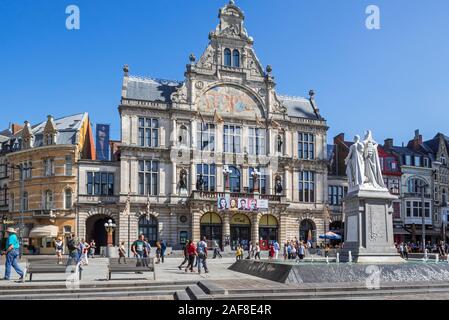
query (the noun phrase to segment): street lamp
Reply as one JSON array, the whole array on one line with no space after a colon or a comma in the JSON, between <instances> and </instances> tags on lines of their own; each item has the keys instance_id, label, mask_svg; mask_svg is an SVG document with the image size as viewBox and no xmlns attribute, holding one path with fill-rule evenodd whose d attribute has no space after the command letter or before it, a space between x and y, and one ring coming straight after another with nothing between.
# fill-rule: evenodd
<instances>
[{"instance_id":1,"label":"street lamp","mask_svg":"<svg viewBox=\"0 0 449 320\"><path fill-rule=\"evenodd\" d=\"M232 169L231 171L228 165L225 165L223 169L223 172L225 176L225 191L228 190L230 190L230 188L229 175L232 174Z\"/></svg>"},{"instance_id":2,"label":"street lamp","mask_svg":"<svg viewBox=\"0 0 449 320\"><path fill-rule=\"evenodd\" d=\"M104 224L107 234L107 245L108 247L112 247L113 245L113 232L116 227L116 225L110 218L107 223Z\"/></svg>"},{"instance_id":3,"label":"street lamp","mask_svg":"<svg viewBox=\"0 0 449 320\"><path fill-rule=\"evenodd\" d=\"M426 237L425 226L425 188L429 186L425 181L421 180L420 186L421 192L421 206L422 226L422 247L425 260L426 258L427 260L426 244L425 235ZM429 210L430 212L430 208L429 206Z\"/></svg>"}]
</instances>

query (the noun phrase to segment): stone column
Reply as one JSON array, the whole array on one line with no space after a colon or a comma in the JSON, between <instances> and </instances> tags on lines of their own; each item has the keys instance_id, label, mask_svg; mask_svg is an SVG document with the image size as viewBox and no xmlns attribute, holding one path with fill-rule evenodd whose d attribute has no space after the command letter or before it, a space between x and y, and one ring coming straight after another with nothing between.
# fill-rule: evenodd
<instances>
[{"instance_id":1,"label":"stone column","mask_svg":"<svg viewBox=\"0 0 449 320\"><path fill-rule=\"evenodd\" d=\"M195 243L199 241L200 241L200 228L201 212L196 210L196 211L191 212L191 220L192 226L191 224L192 233L191 237L192 239Z\"/></svg>"},{"instance_id":2,"label":"stone column","mask_svg":"<svg viewBox=\"0 0 449 320\"><path fill-rule=\"evenodd\" d=\"M278 228L278 241L279 241L281 245L286 241L288 237L287 233L289 224L289 220L286 214L284 213L283 212L280 216L278 223L279 223Z\"/></svg>"},{"instance_id":3,"label":"stone column","mask_svg":"<svg viewBox=\"0 0 449 320\"><path fill-rule=\"evenodd\" d=\"M172 189L171 191L172 195L176 195L177 193L177 166L175 162L172 162L171 175L171 185Z\"/></svg>"},{"instance_id":4,"label":"stone column","mask_svg":"<svg viewBox=\"0 0 449 320\"><path fill-rule=\"evenodd\" d=\"M251 241L252 241L254 245L258 243L259 243L259 218L258 213L253 213L251 217Z\"/></svg>"},{"instance_id":5,"label":"stone column","mask_svg":"<svg viewBox=\"0 0 449 320\"><path fill-rule=\"evenodd\" d=\"M191 148L195 150L197 147L196 135L198 124L199 123L195 120L191 120L191 136L190 134L191 145L190 143Z\"/></svg>"},{"instance_id":6,"label":"stone column","mask_svg":"<svg viewBox=\"0 0 449 320\"><path fill-rule=\"evenodd\" d=\"M292 189L293 195L292 193L292 198L294 202L299 202L299 169L295 168L293 168L293 176L292 178L293 182Z\"/></svg>"},{"instance_id":7,"label":"stone column","mask_svg":"<svg viewBox=\"0 0 449 320\"><path fill-rule=\"evenodd\" d=\"M165 196L167 187L166 186L166 164L164 163L160 163L159 168L159 179L158 184L159 184L158 189L159 193L158 191L159 196Z\"/></svg>"},{"instance_id":8,"label":"stone column","mask_svg":"<svg viewBox=\"0 0 449 320\"><path fill-rule=\"evenodd\" d=\"M226 246L226 238L228 238L230 240L230 214L226 212L225 214L224 212L223 219L222 242L223 249L227 252L229 252L231 251L230 242Z\"/></svg>"},{"instance_id":9,"label":"stone column","mask_svg":"<svg viewBox=\"0 0 449 320\"><path fill-rule=\"evenodd\" d=\"M173 119L172 122L171 127L172 125L172 131L170 136L171 144L172 146L176 146L177 140L177 126L176 119Z\"/></svg>"},{"instance_id":10,"label":"stone column","mask_svg":"<svg viewBox=\"0 0 449 320\"><path fill-rule=\"evenodd\" d=\"M130 134L131 145L137 145L138 143L138 133L137 135L138 127L138 117L136 116L132 116L131 118L129 130Z\"/></svg>"},{"instance_id":11,"label":"stone column","mask_svg":"<svg viewBox=\"0 0 449 320\"><path fill-rule=\"evenodd\" d=\"M190 192L194 192L192 191L196 190L196 165L192 162L190 165Z\"/></svg>"}]
</instances>

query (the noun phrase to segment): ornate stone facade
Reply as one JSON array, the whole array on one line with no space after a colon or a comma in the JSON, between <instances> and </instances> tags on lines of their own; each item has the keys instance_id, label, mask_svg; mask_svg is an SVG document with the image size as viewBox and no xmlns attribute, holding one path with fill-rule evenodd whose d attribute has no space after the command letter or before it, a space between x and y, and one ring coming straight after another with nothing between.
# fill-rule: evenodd
<instances>
[{"instance_id":1,"label":"ornate stone facade","mask_svg":"<svg viewBox=\"0 0 449 320\"><path fill-rule=\"evenodd\" d=\"M253 49L253 40L244 29L244 13L232 1L219 11L220 24L209 35L209 44L199 60L192 54L182 82L144 78L129 75L129 67L125 65L120 110L122 132L120 169L119 240L127 242L129 225L131 241L136 238L138 232L146 232L149 239L166 240L171 247L179 248L186 239L198 240L204 235L224 246L234 246L236 242L283 241L292 238L319 240L318 235L324 232L325 202L327 198L327 126L315 103L313 90L308 98L282 96L276 93L272 67L263 68ZM250 212L242 211L218 211L218 198L228 198L258 199L268 202L268 209ZM130 216L129 221L125 208L128 200L130 204ZM231 168L232 173L224 174L224 168ZM241 219L232 219L239 213Z\"/></svg>"}]
</instances>

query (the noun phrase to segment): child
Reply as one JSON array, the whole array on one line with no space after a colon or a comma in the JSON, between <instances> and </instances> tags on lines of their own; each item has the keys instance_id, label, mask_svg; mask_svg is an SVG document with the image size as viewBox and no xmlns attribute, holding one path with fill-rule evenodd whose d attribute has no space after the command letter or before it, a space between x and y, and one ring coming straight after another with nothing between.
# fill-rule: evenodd
<instances>
[{"instance_id":1,"label":"child","mask_svg":"<svg viewBox=\"0 0 449 320\"><path fill-rule=\"evenodd\" d=\"M124 247L125 243L126 242L121 242L121 244L119 248L119 256L118 263L121 264L121 259L123 258L125 264L127 264L126 260L126 256L125 245Z\"/></svg>"}]
</instances>

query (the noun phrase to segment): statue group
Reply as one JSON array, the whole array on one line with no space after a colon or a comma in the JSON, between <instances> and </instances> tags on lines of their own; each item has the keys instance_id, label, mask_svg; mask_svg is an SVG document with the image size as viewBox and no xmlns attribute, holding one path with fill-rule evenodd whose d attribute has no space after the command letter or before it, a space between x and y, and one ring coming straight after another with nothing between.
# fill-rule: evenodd
<instances>
[{"instance_id":1,"label":"statue group","mask_svg":"<svg viewBox=\"0 0 449 320\"><path fill-rule=\"evenodd\" d=\"M350 147L348 156L345 160L346 168L346 172L348 179L349 187L349 191L364 187L370 187L370 188L382 190L386 188L384 182L382 174L382 170L378 153L378 145L374 139L373 139L371 131L368 130L363 141L360 141L360 136L356 135L354 139L354 144Z\"/></svg>"}]
</instances>

